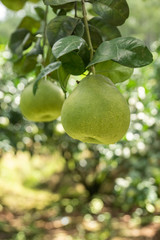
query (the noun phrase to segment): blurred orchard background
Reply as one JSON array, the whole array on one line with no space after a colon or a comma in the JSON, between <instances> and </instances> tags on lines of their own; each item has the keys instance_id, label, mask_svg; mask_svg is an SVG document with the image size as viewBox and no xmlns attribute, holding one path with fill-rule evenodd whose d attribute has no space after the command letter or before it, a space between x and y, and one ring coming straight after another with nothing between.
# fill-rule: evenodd
<instances>
[{"instance_id":1,"label":"blurred orchard background","mask_svg":"<svg viewBox=\"0 0 160 240\"><path fill-rule=\"evenodd\" d=\"M160 100L160 14L160 7L159 0L128 0L130 11L130 17L120 29L123 36L134 36L144 40L152 51L155 59L152 64L146 67L135 70L130 80L124 82L117 86L128 101L131 112L131 124L126 136L118 143L107 146L103 145L87 144L72 139L65 134L60 119L49 123L38 123L30 122L23 118L18 107L21 93L28 81L35 78L35 71L20 77L12 70L12 56L7 45L11 34L22 19L26 14L38 18L34 9L35 4L27 3L24 9L17 12L9 10L0 2L0 240L7 240L126 240L160 240L160 234ZM71 76L68 87L70 92L74 87L75 80ZM43 6L40 0L38 5Z\"/></svg>"}]
</instances>

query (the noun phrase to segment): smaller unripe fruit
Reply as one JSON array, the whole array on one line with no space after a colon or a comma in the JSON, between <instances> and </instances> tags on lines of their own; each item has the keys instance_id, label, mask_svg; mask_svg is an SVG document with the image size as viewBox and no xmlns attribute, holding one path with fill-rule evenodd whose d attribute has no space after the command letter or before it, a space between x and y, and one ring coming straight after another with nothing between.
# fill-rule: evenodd
<instances>
[{"instance_id":1,"label":"smaller unripe fruit","mask_svg":"<svg viewBox=\"0 0 160 240\"><path fill-rule=\"evenodd\" d=\"M64 94L60 87L59 87L54 83L51 82L47 80L41 80L38 86L38 88L35 95L33 93L33 87L34 83L29 84L23 91L21 95L20 105L20 109L22 113L28 120L36 122L48 122L56 119L60 116L61 110L64 100L65 99Z\"/></svg>"}]
</instances>

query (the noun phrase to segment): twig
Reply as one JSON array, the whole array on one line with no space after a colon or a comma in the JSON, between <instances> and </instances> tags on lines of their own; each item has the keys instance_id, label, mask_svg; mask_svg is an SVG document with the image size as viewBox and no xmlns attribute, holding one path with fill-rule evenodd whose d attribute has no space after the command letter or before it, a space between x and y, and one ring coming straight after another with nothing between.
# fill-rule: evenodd
<instances>
[{"instance_id":1,"label":"twig","mask_svg":"<svg viewBox=\"0 0 160 240\"><path fill-rule=\"evenodd\" d=\"M44 23L43 36L43 60L45 63L45 53L44 49L46 44L46 34L47 22L48 8L48 4L46 7L44 19Z\"/></svg>"},{"instance_id":2,"label":"twig","mask_svg":"<svg viewBox=\"0 0 160 240\"><path fill-rule=\"evenodd\" d=\"M83 0L82 1L82 7L84 22L86 30L88 42L90 51L90 61L92 60L94 51L91 39L89 28L87 18L87 13L85 5L85 1ZM93 65L91 68L91 69L93 73L94 75L95 73L95 69Z\"/></svg>"},{"instance_id":3,"label":"twig","mask_svg":"<svg viewBox=\"0 0 160 240\"><path fill-rule=\"evenodd\" d=\"M77 18L77 2L75 2L75 18Z\"/></svg>"}]
</instances>

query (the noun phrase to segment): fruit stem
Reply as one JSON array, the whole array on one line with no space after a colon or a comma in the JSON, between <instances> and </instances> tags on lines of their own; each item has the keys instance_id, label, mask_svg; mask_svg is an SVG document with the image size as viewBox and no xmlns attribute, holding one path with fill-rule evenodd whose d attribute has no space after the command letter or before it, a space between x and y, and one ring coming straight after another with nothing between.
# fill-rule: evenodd
<instances>
[{"instance_id":1,"label":"fruit stem","mask_svg":"<svg viewBox=\"0 0 160 240\"><path fill-rule=\"evenodd\" d=\"M46 8L44 18L44 22L43 37L43 60L45 63L45 48L44 50L46 43L46 36L47 22L48 9L48 5L46 5Z\"/></svg>"},{"instance_id":2,"label":"fruit stem","mask_svg":"<svg viewBox=\"0 0 160 240\"><path fill-rule=\"evenodd\" d=\"M92 60L94 51L91 39L89 28L87 18L87 13L85 5L85 2L86 1L82 0L82 9L84 21L85 26L87 35L88 42L90 51L90 61ZM92 73L95 74L95 69L93 65L91 68Z\"/></svg>"}]
</instances>

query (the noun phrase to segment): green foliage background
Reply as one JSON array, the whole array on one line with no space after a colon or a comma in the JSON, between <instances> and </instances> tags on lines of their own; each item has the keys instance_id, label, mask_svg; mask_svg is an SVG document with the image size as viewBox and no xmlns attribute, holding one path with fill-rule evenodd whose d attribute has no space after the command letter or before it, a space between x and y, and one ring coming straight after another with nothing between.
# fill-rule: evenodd
<instances>
[{"instance_id":1,"label":"green foliage background","mask_svg":"<svg viewBox=\"0 0 160 240\"><path fill-rule=\"evenodd\" d=\"M130 16L124 27L121 27L122 35L132 35L146 41L149 47L153 50L154 60L152 64L144 68L136 69L130 79L117 86L128 101L131 112L131 125L125 138L116 144L107 146L99 145L85 144L70 138L64 133L60 119L50 123L32 123L25 120L22 116L18 108L20 94L28 80L35 77L35 72L30 73L27 77L19 77L13 72L10 57L10 52L6 46L9 36L15 27L20 21L21 17L8 10L7 18L0 25L0 114L0 174L0 239L19 240L31 239L35 240L44 239L56 239L58 235L63 234L61 239L87 240L94 239L103 240L124 237L123 227L118 226L124 216L129 216L128 221L134 228L143 226L151 223L160 225L160 161L160 110L160 87L159 83L160 73L160 39L158 10L160 10L159 1L134 1L129 0L128 3L131 9ZM28 14L34 15L32 4L27 4L25 10ZM71 76L68 87L70 92L76 85ZM131 234L128 239L133 239Z\"/></svg>"}]
</instances>

